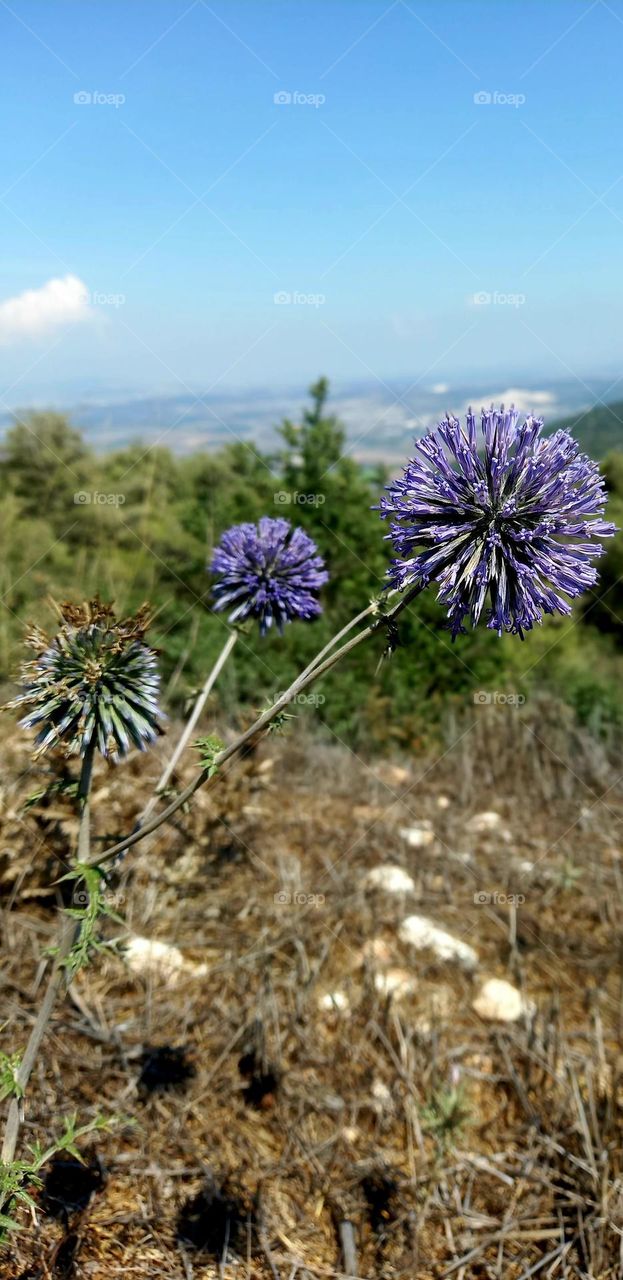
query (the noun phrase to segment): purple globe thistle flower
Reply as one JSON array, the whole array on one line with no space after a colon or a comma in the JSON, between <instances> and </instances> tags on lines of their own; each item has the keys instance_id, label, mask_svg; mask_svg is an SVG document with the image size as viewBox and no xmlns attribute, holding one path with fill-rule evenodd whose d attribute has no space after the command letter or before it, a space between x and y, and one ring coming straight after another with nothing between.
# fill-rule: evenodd
<instances>
[{"instance_id":1,"label":"purple globe thistle flower","mask_svg":"<svg viewBox=\"0 0 623 1280\"><path fill-rule=\"evenodd\" d=\"M542 439L542 420L530 416L518 427L518 411L500 409L481 412L481 440L470 408L464 430L457 418L449 416L416 444L416 457L407 464L403 476L391 483L379 506L383 517L393 519L389 535L396 555L389 573L392 585L400 589L433 581L439 584L438 599L446 606L453 637L464 631L463 621L467 616L477 624L488 596L487 627L522 635L547 613L571 613L567 597L574 598L596 582L597 573L591 562L604 551L596 540L612 535L617 527L601 519L607 498L597 464L581 453L578 444L565 429Z\"/></svg>"},{"instance_id":2,"label":"purple globe thistle flower","mask_svg":"<svg viewBox=\"0 0 623 1280\"><path fill-rule=\"evenodd\" d=\"M231 607L229 622L240 622L250 618L259 619L260 631L263 636L273 624L282 632L286 623L298 619L309 620L319 615L322 610L315 593L329 579L323 561L313 540L300 528L295 528L284 518L262 517L257 524L245 523L233 526L224 533L212 556L210 568L218 577L213 589L216 611Z\"/></svg>"},{"instance_id":3,"label":"purple globe thistle flower","mask_svg":"<svg viewBox=\"0 0 623 1280\"><path fill-rule=\"evenodd\" d=\"M103 756L114 759L125 756L132 746L144 750L161 731L158 703L159 678L156 653L143 640L151 619L148 607L144 605L135 617L118 621L111 607L96 599L79 606L64 604L60 606L61 625L52 640L39 628L33 629L27 638L28 645L35 650L35 658L23 666L21 674L23 690L8 706L30 708L20 723L21 727L37 729L37 756L53 747L64 746L68 755L77 754L84 756L89 749L97 748Z\"/></svg>"}]
</instances>

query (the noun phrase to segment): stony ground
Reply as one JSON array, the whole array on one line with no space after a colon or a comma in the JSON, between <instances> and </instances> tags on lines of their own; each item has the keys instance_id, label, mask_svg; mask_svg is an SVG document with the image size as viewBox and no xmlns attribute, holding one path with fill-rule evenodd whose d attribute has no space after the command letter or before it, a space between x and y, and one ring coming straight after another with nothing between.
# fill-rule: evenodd
<instances>
[{"instance_id":1,"label":"stony ground","mask_svg":"<svg viewBox=\"0 0 623 1280\"><path fill-rule=\"evenodd\" d=\"M109 891L124 924L109 922L105 931L126 940L124 953L96 955L57 1009L26 1103L25 1140L52 1141L66 1113L77 1111L80 1124L110 1116L117 1125L81 1143L86 1164L51 1162L35 1210L20 1213L23 1230L0 1262L6 1280L119 1280L124 1277L206 1280L212 1276L304 1278L338 1276L520 1280L534 1275L605 1280L623 1275L623 1059L619 1056L623 1010L622 966L623 802L617 774L594 748L545 705L530 717L505 708L476 708L472 720L452 727L436 758L367 762L296 724L283 739L271 738L214 792L130 855ZM22 802L42 783L21 747L4 744L0 864L3 946L1 1038L6 1051L24 1046L42 984L41 950L54 941L59 876L75 835L75 822L64 802L44 799L25 813ZM156 758L96 773L95 833L103 838L129 828L159 771Z\"/></svg>"}]
</instances>

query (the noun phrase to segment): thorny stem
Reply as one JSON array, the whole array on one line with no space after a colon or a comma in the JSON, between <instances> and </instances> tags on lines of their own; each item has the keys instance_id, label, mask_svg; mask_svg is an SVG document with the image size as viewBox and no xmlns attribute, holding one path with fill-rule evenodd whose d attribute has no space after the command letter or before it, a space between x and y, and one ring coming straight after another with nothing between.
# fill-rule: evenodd
<instances>
[{"instance_id":1,"label":"thorny stem","mask_svg":"<svg viewBox=\"0 0 623 1280\"><path fill-rule=\"evenodd\" d=\"M303 679L320 664L321 660L351 631L361 622L371 615L380 614L380 601L373 599L368 606L352 619L331 639L297 678L291 687L298 686ZM386 594L388 599L392 596L398 594L398 589L393 589Z\"/></svg>"},{"instance_id":2,"label":"thorny stem","mask_svg":"<svg viewBox=\"0 0 623 1280\"><path fill-rule=\"evenodd\" d=\"M197 699L191 715L174 751L161 776L154 792L137 821L136 830L142 829L156 807L159 798L165 790L174 770L189 742L210 693L238 638L239 632L233 631L229 635L214 666L211 670ZM315 669L329 652L357 625L378 608L376 602L372 602L368 607L353 618L331 639L297 678L294 684L298 687L311 671Z\"/></svg>"},{"instance_id":3,"label":"thorny stem","mask_svg":"<svg viewBox=\"0 0 623 1280\"><path fill-rule=\"evenodd\" d=\"M13 1097L9 1107L0 1159L1 1164L10 1165L13 1161L23 1117L23 1106L22 1097L28 1084L59 991L65 975L64 964L68 957L75 939L76 925L72 918L64 917L49 982L15 1079L18 1096ZM77 861L88 862L90 855L90 792L95 745L94 740L88 748L83 760L78 787L78 802L80 822L77 846Z\"/></svg>"},{"instance_id":4,"label":"thorny stem","mask_svg":"<svg viewBox=\"0 0 623 1280\"><path fill-rule=\"evenodd\" d=\"M292 688L306 678L309 673L315 669L329 652L334 649L339 642L362 621L371 614L375 613L378 607L377 602L373 601L334 636L312 660L311 662L297 678L293 683Z\"/></svg>"},{"instance_id":5,"label":"thorny stem","mask_svg":"<svg viewBox=\"0 0 623 1280\"><path fill-rule=\"evenodd\" d=\"M254 723L216 757L215 762L219 768L228 761L240 755L249 742L266 731L271 723L299 692L327 672L362 642L385 626L391 628L397 617L423 589L418 584L404 594L396 605L385 613L381 613L376 605L370 605L330 641L274 704L258 717ZM127 849L157 829L185 804L200 787L214 779L214 774L204 768L183 793L157 817L96 857L90 857L90 839L89 802L94 749L93 744L84 757L78 790L80 821L77 853L79 861L99 866L112 863ZM71 950L75 936L75 922L67 917L62 927L51 977L16 1078L16 1084L22 1095L28 1083L64 976L64 964ZM0 1161L7 1166L13 1162L22 1120L21 1100L16 1097L10 1103ZM360 622L371 614L377 614L369 625L336 650L334 646Z\"/></svg>"},{"instance_id":6,"label":"thorny stem","mask_svg":"<svg viewBox=\"0 0 623 1280\"><path fill-rule=\"evenodd\" d=\"M368 626L320 662L322 654L333 647L331 642L276 701L273 705L260 715L250 727L215 757L214 764L218 770L231 759L240 755L248 743L264 733L272 722L300 692L328 671L353 649L385 626L391 627L399 615L423 589L419 583L404 594L395 606L385 613L379 613ZM203 769L176 799L163 811L149 822L97 856L92 861L99 866L112 863L129 848L154 831L171 817L203 786L212 782L216 775L214 770ZM340 634L346 634L355 623L347 625ZM363 612L365 617L374 610L371 606Z\"/></svg>"},{"instance_id":7,"label":"thorny stem","mask_svg":"<svg viewBox=\"0 0 623 1280\"><path fill-rule=\"evenodd\" d=\"M218 677L234 647L239 635L239 631L231 631L222 649L203 686L187 723L179 739L171 757L164 769L154 792L137 821L137 829L141 829L155 808L192 736L207 700Z\"/></svg>"}]
</instances>

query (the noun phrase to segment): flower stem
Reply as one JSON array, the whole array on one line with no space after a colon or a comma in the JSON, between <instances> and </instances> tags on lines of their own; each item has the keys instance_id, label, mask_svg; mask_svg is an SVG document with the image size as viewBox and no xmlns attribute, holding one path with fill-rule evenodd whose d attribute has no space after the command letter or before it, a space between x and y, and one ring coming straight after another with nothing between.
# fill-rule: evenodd
<instances>
[{"instance_id":1,"label":"flower stem","mask_svg":"<svg viewBox=\"0 0 623 1280\"><path fill-rule=\"evenodd\" d=\"M50 978L15 1079L18 1096L13 1097L9 1107L0 1157L0 1163L10 1165L13 1161L23 1117L23 1107L22 1098L28 1083L65 974L65 963L70 953L76 934L76 921L68 916L63 919ZM77 861L88 862L90 854L90 792L95 745L94 740L89 746L83 759L77 794L80 820L77 848Z\"/></svg>"},{"instance_id":2,"label":"flower stem","mask_svg":"<svg viewBox=\"0 0 623 1280\"><path fill-rule=\"evenodd\" d=\"M172 754L162 773L154 792L137 821L137 829L142 828L154 810L191 738L211 691L234 647L239 635L238 631L231 631L197 698L193 710Z\"/></svg>"},{"instance_id":3,"label":"flower stem","mask_svg":"<svg viewBox=\"0 0 623 1280\"><path fill-rule=\"evenodd\" d=\"M368 616L378 614L380 610L380 601L372 600L368 606L352 619L331 639L297 678L291 687L295 689L320 663L323 658L334 649L341 640L361 622L365 620ZM397 589L393 589L387 593L387 598L397 594Z\"/></svg>"},{"instance_id":4,"label":"flower stem","mask_svg":"<svg viewBox=\"0 0 623 1280\"><path fill-rule=\"evenodd\" d=\"M292 688L299 685L301 681L305 679L309 673L315 669L329 652L334 649L339 642L362 621L371 614L375 613L377 606L376 602L371 602L368 606L357 615L348 623L331 639L297 678L293 683Z\"/></svg>"},{"instance_id":5,"label":"flower stem","mask_svg":"<svg viewBox=\"0 0 623 1280\"><path fill-rule=\"evenodd\" d=\"M82 862L88 862L90 853L90 797L93 765L95 750L95 738L93 738L84 755L77 791L79 818L80 818L77 849L77 861Z\"/></svg>"},{"instance_id":6,"label":"flower stem","mask_svg":"<svg viewBox=\"0 0 623 1280\"><path fill-rule=\"evenodd\" d=\"M215 758L219 767L240 755L249 742L266 731L272 722L297 694L335 666L341 659L384 626L390 626L422 589L418 584L405 593L394 607L385 613L379 613L377 606L370 605L341 630L319 653L275 703L258 717L254 723ZM204 768L183 793L160 814L97 857L90 857L90 836L89 803L94 750L93 744L84 757L78 790L80 825L77 851L78 861L100 866L113 862L127 849L162 825L202 786L214 780L214 774ZM76 932L75 922L67 917L62 926L52 974L16 1078L17 1087L22 1096L29 1081L64 975L64 964L71 951ZM9 1108L0 1162L8 1165L13 1161L23 1117L20 1098L14 1097ZM372 613L377 614L371 623L336 650L338 642ZM213 683L218 673L215 668L208 678ZM220 660L226 661L225 645Z\"/></svg>"},{"instance_id":7,"label":"flower stem","mask_svg":"<svg viewBox=\"0 0 623 1280\"><path fill-rule=\"evenodd\" d=\"M250 741L265 732L271 723L288 705L296 695L328 671L357 646L384 627L393 624L399 615L423 589L419 583L406 592L392 609L375 617L372 622L338 649L330 652L334 642L330 642L272 706L262 713L247 730L216 756L214 763L218 770L231 759L239 755ZM129 848L154 831L176 813L193 795L201 787L215 780L216 773L204 769L167 808L149 822L97 856L93 861L99 866L112 863ZM358 617L339 634L346 634L359 619ZM363 612L365 617L372 611L370 607Z\"/></svg>"}]
</instances>

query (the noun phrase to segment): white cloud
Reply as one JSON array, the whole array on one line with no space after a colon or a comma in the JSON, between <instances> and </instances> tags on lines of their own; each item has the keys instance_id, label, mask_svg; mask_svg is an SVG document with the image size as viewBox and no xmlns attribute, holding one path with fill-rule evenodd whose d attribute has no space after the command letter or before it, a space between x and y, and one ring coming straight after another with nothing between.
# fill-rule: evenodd
<instances>
[{"instance_id":1,"label":"white cloud","mask_svg":"<svg viewBox=\"0 0 623 1280\"><path fill-rule=\"evenodd\" d=\"M545 390L532 390L512 388L501 392L497 398L507 406L513 403L529 412L531 407L545 407L555 403L556 397L552 392Z\"/></svg>"},{"instance_id":2,"label":"white cloud","mask_svg":"<svg viewBox=\"0 0 623 1280\"><path fill-rule=\"evenodd\" d=\"M0 343L6 343L24 338L43 335L64 324L85 321L89 316L89 293L84 283L77 277L71 274L61 278L53 278L40 288L29 290L0 302Z\"/></svg>"},{"instance_id":3,"label":"white cloud","mask_svg":"<svg viewBox=\"0 0 623 1280\"><path fill-rule=\"evenodd\" d=\"M444 395L448 393L450 389L449 383L440 382L433 385L431 389L434 394Z\"/></svg>"}]
</instances>

